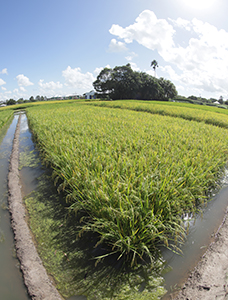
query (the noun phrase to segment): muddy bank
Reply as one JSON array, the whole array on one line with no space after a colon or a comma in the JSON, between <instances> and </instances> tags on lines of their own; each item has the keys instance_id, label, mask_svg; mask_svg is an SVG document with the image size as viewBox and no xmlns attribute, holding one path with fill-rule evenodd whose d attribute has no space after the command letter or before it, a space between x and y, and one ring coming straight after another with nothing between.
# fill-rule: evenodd
<instances>
[{"instance_id":1,"label":"muddy bank","mask_svg":"<svg viewBox=\"0 0 228 300\"><path fill-rule=\"evenodd\" d=\"M31 234L25 219L25 209L24 209L19 178L18 162L19 158L19 144L20 122L20 116L19 118L15 133L12 152L10 162L8 178L8 188L9 194L8 198L9 204L9 210L11 214L11 218L12 228L14 232L15 244L18 259L20 260L21 268L23 274L25 285L27 286L28 292L32 299L53 300L62 300L62 298L48 276L40 258L33 243Z\"/></svg>"},{"instance_id":2,"label":"muddy bank","mask_svg":"<svg viewBox=\"0 0 228 300\"><path fill-rule=\"evenodd\" d=\"M202 257L202 258L195 268L190 274L187 281L181 289L180 293L175 297L170 295L170 299L183 300L198 300L205 299L203 300L222 299L228 299L228 215L227 217L228 209L221 225L216 233L214 237L214 241L210 244L206 252Z\"/></svg>"}]
</instances>

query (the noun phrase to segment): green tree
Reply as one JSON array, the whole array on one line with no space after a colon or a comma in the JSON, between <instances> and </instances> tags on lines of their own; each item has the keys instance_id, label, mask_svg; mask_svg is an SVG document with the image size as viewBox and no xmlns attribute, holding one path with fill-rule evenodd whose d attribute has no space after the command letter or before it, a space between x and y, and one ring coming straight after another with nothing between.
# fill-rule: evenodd
<instances>
[{"instance_id":1,"label":"green tree","mask_svg":"<svg viewBox=\"0 0 228 300\"><path fill-rule=\"evenodd\" d=\"M24 100L25 99L21 98L17 100L17 103L20 104L24 102Z\"/></svg>"},{"instance_id":2,"label":"green tree","mask_svg":"<svg viewBox=\"0 0 228 300\"><path fill-rule=\"evenodd\" d=\"M156 77L156 68L159 67L158 64L159 63L155 60L154 59L151 63L151 67L153 67L154 71L154 77Z\"/></svg>"},{"instance_id":3,"label":"green tree","mask_svg":"<svg viewBox=\"0 0 228 300\"><path fill-rule=\"evenodd\" d=\"M219 100L217 101L221 104L223 104L224 103L223 96L220 96Z\"/></svg>"},{"instance_id":4,"label":"green tree","mask_svg":"<svg viewBox=\"0 0 228 300\"><path fill-rule=\"evenodd\" d=\"M29 99L30 102L35 102L35 100L33 96L32 95Z\"/></svg>"},{"instance_id":5,"label":"green tree","mask_svg":"<svg viewBox=\"0 0 228 300\"><path fill-rule=\"evenodd\" d=\"M188 97L188 99L195 100L199 99L195 96L193 95L192 95Z\"/></svg>"},{"instance_id":6,"label":"green tree","mask_svg":"<svg viewBox=\"0 0 228 300\"><path fill-rule=\"evenodd\" d=\"M96 81L94 81L93 85L97 93L97 96L103 98L110 98L114 100L119 99L131 99L154 100L167 100L177 95L176 89L174 85L171 81L165 80L164 78L158 79L146 73L133 71L129 63L128 65L122 66L118 66L113 69L109 68L104 68L97 77Z\"/></svg>"},{"instance_id":7,"label":"green tree","mask_svg":"<svg viewBox=\"0 0 228 300\"><path fill-rule=\"evenodd\" d=\"M100 97L105 98L110 98L114 100L119 99L134 99L137 92L137 76L135 72L131 68L130 64L123 66L117 66L113 69L109 68L104 68L97 77L97 80L92 84Z\"/></svg>"},{"instance_id":8,"label":"green tree","mask_svg":"<svg viewBox=\"0 0 228 300\"><path fill-rule=\"evenodd\" d=\"M101 71L97 77L96 81L93 82L93 85L95 89L101 98L103 98L110 97L110 96L114 90L114 86L112 80L112 73L113 73L112 69L106 67Z\"/></svg>"},{"instance_id":9,"label":"green tree","mask_svg":"<svg viewBox=\"0 0 228 300\"><path fill-rule=\"evenodd\" d=\"M12 99L10 99L6 101L7 106L8 105L12 105L16 104L16 100Z\"/></svg>"},{"instance_id":10,"label":"green tree","mask_svg":"<svg viewBox=\"0 0 228 300\"><path fill-rule=\"evenodd\" d=\"M139 82L139 94L137 98L139 99L146 100L159 100L163 94L163 91L158 81L159 80L154 77L149 75L149 74L142 72L140 72L138 77L140 81Z\"/></svg>"},{"instance_id":11,"label":"green tree","mask_svg":"<svg viewBox=\"0 0 228 300\"><path fill-rule=\"evenodd\" d=\"M166 100L172 99L177 96L178 93L177 92L175 85L169 80L167 80L161 77L161 78L158 79L159 84L161 87L163 91L163 94L161 95L161 99Z\"/></svg>"}]
</instances>

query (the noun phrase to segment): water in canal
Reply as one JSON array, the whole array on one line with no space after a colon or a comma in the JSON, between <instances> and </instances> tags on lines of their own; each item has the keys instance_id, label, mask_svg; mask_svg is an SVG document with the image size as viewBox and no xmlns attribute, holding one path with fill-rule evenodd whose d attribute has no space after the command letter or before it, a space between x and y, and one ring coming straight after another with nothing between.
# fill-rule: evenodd
<instances>
[{"instance_id":1,"label":"water in canal","mask_svg":"<svg viewBox=\"0 0 228 300\"><path fill-rule=\"evenodd\" d=\"M15 252L13 232L12 232L9 213L7 209L7 178L8 172L9 162L15 130L18 118L16 115L8 129L3 130L5 135L2 139L0 136L0 299L5 300L26 300L30 299L27 293L27 289L24 285L22 275L20 271L19 263L16 257Z\"/></svg>"}]
</instances>

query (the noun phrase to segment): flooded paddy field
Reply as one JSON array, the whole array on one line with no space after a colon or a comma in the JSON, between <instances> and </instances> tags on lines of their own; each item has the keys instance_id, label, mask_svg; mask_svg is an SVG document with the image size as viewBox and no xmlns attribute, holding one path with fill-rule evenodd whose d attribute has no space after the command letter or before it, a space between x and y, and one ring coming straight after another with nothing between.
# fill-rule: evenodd
<instances>
[{"instance_id":1,"label":"flooded paddy field","mask_svg":"<svg viewBox=\"0 0 228 300\"><path fill-rule=\"evenodd\" d=\"M165 286L168 291L175 289L176 286L181 284L187 278L189 270L193 268L204 252L206 248L213 239L213 235L219 226L223 218L227 205L228 191L226 179L223 187L208 204L204 211L202 219L200 216L195 220L191 222L190 231L186 242L182 248L183 253L182 257L166 250L162 254L168 265L172 267L171 271L164 275L165 281ZM13 137L18 117L16 115L6 135L2 141L0 148L1 178L1 205L0 228L0 235L1 239L0 248L2 261L1 276L2 287L0 287L1 295L7 295L4 299L10 300L17 299L29 299L19 268L18 262L14 255L13 236L10 224L9 214L7 210L7 181L5 176L8 171L8 164L12 146ZM30 193L38 188L40 181L41 175L44 174L44 169L39 161L37 152L32 141L32 136L29 130L26 117L24 114L21 121L20 142L20 173L23 196L29 196ZM75 295L67 298L71 300L85 300L87 296L79 295ZM14 295L10 296L9 291L16 293L16 299ZM75 277L74 281L77 281L77 277ZM144 287L141 284L141 289ZM46 185L50 185L50 182ZM15 282L13 281L15 276Z\"/></svg>"}]
</instances>

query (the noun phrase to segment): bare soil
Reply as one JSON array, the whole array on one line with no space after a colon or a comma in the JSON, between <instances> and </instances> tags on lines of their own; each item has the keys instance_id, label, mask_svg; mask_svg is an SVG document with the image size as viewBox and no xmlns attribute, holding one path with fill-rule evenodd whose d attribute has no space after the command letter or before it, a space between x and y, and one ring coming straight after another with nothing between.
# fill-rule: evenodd
<instances>
[{"instance_id":1,"label":"bare soil","mask_svg":"<svg viewBox=\"0 0 228 300\"><path fill-rule=\"evenodd\" d=\"M17 256L19 260L24 279L25 285L27 286L28 292L32 299L39 300L61 300L63 299L55 287L48 275L45 269L34 245L30 231L26 221L25 208L24 208L20 184L19 177L18 163L19 159L19 144L20 122L20 115L19 118L15 133L12 152L10 162L8 178L8 190L9 194L8 198L9 206L9 210L11 214L11 221L14 234Z\"/></svg>"}]
</instances>

